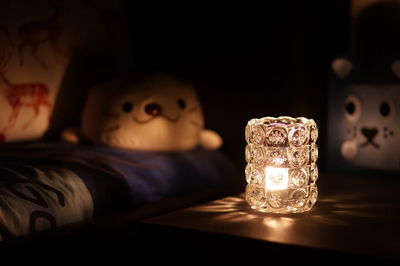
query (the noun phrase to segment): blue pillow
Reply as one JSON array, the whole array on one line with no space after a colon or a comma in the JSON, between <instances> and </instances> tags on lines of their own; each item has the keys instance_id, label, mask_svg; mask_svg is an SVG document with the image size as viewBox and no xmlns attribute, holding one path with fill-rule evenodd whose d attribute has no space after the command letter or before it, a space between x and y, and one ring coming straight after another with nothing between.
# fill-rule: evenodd
<instances>
[{"instance_id":1,"label":"blue pillow","mask_svg":"<svg viewBox=\"0 0 400 266\"><path fill-rule=\"evenodd\" d=\"M90 219L97 216L123 210L133 210L138 207L170 197L215 186L229 186L238 176L236 169L222 152L197 149L185 152L152 152L128 150L115 148L52 142L38 142L36 143L3 144L0 149L0 239L9 236L23 235L66 224Z\"/></svg>"}]
</instances>

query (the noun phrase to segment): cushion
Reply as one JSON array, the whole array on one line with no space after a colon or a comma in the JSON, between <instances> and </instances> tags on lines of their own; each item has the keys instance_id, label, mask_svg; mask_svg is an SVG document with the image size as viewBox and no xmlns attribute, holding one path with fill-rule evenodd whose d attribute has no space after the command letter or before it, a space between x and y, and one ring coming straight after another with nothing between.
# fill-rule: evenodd
<instances>
[{"instance_id":1,"label":"cushion","mask_svg":"<svg viewBox=\"0 0 400 266\"><path fill-rule=\"evenodd\" d=\"M84 97L87 87L98 81L103 79L112 73L109 66L122 68L122 58L129 58L129 54L122 20L123 16L118 1L90 1L84 2L76 0L42 1L36 5L23 0L14 0L1 5L2 15L0 19L0 87L0 142L38 140L46 133L48 129L55 130L60 127L65 127L73 116L79 117L79 107L77 103ZM70 108L73 101L75 108Z\"/></svg>"},{"instance_id":2,"label":"cushion","mask_svg":"<svg viewBox=\"0 0 400 266\"><path fill-rule=\"evenodd\" d=\"M60 226L122 211L132 211L147 204L156 202L169 197L218 186L229 186L237 174L236 169L222 152L199 149L183 152L150 152L104 147L51 142L34 142L36 143L2 144L0 151L0 233L1 239L24 235Z\"/></svg>"}]
</instances>

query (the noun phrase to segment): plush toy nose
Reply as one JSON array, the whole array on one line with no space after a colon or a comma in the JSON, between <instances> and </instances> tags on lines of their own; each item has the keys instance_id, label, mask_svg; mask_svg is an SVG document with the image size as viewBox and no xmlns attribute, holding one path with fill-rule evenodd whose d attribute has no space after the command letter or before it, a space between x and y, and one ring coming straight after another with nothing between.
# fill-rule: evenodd
<instances>
[{"instance_id":1,"label":"plush toy nose","mask_svg":"<svg viewBox=\"0 0 400 266\"><path fill-rule=\"evenodd\" d=\"M162 109L160 105L156 103L150 103L145 106L145 112L150 115L155 116L159 115L160 114Z\"/></svg>"},{"instance_id":2,"label":"plush toy nose","mask_svg":"<svg viewBox=\"0 0 400 266\"><path fill-rule=\"evenodd\" d=\"M368 141L372 141L373 139L377 134L378 133L377 129L373 128L370 129L368 128L363 127L361 131L363 135L367 138Z\"/></svg>"}]
</instances>

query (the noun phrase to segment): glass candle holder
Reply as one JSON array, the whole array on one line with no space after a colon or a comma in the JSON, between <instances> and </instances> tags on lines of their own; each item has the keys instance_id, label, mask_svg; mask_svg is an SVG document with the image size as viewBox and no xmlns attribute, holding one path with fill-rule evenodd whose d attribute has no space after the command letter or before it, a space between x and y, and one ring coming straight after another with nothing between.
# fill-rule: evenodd
<instances>
[{"instance_id":1,"label":"glass candle holder","mask_svg":"<svg viewBox=\"0 0 400 266\"><path fill-rule=\"evenodd\" d=\"M247 184L246 189L246 199L250 206L254 209L265 212L278 213L298 213L310 210L317 200L318 194L316 183L318 176L318 169L316 163L318 156L318 151L316 143L318 136L318 131L317 126L313 119L309 119L301 117L295 118L283 116L277 118L271 117L266 117L258 119L251 119L246 126L245 133L247 145L245 151L247 165L245 171Z\"/></svg>"}]
</instances>

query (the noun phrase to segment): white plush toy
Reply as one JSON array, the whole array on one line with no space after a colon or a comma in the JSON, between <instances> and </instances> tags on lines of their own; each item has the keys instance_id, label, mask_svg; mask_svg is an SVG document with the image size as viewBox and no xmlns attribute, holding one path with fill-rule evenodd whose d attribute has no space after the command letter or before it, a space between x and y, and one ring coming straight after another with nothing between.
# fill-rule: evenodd
<instances>
[{"instance_id":1,"label":"white plush toy","mask_svg":"<svg viewBox=\"0 0 400 266\"><path fill-rule=\"evenodd\" d=\"M77 143L83 138L87 139L96 145L103 145L121 148L152 151L185 151L201 146L207 149L218 149L222 144L222 139L216 132L204 128L204 120L202 112L202 108L192 84L181 81L165 74L159 73L128 82L124 81L116 81L104 86L91 89L82 115L81 128L77 129L70 128L63 131L62 136L63 140Z\"/></svg>"}]
</instances>

